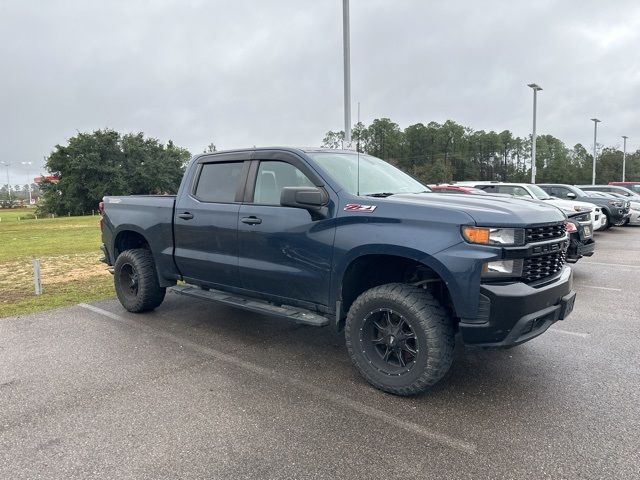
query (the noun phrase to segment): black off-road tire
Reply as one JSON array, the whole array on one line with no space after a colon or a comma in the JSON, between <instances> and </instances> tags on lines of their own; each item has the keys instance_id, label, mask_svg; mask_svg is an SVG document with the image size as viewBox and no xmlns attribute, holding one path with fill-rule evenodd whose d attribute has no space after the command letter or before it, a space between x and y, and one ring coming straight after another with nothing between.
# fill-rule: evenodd
<instances>
[{"instance_id":1,"label":"black off-road tire","mask_svg":"<svg viewBox=\"0 0 640 480\"><path fill-rule=\"evenodd\" d=\"M347 348L352 361L366 380L378 389L394 394L404 396L415 395L423 392L443 378L450 368L454 357L455 335L452 320L439 302L428 292L421 288L405 284L393 283L372 288L359 296L349 310L345 327L345 335ZM389 324L402 323L401 332L393 339L392 329L385 327L381 329L377 326L387 318ZM397 348L401 353L388 356L386 364L384 358L389 348ZM378 340L384 336L388 337L384 343ZM406 351L399 346L404 340ZM390 364L395 357L397 366ZM407 352L415 349L415 355ZM409 336L409 330L415 339ZM402 362L408 362L403 368Z\"/></svg>"},{"instance_id":2,"label":"black off-road tire","mask_svg":"<svg viewBox=\"0 0 640 480\"><path fill-rule=\"evenodd\" d=\"M606 222L607 220L605 227L601 230L604 231L609 230L613 225L611 221L611 218L609 214L608 214L603 211L602 213L605 215Z\"/></svg>"},{"instance_id":3,"label":"black off-road tire","mask_svg":"<svg viewBox=\"0 0 640 480\"><path fill-rule=\"evenodd\" d=\"M146 249L131 249L121 253L116 260L114 268L114 283L117 296L124 308L130 312L137 313L153 310L163 302L166 292L166 288L160 287L154 260L152 253Z\"/></svg>"}]
</instances>

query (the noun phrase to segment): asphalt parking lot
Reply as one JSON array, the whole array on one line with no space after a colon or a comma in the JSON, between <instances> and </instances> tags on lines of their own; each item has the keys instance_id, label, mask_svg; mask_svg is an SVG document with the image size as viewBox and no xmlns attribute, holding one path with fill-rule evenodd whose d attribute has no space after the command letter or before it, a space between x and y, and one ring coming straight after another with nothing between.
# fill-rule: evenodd
<instances>
[{"instance_id":1,"label":"asphalt parking lot","mask_svg":"<svg viewBox=\"0 0 640 480\"><path fill-rule=\"evenodd\" d=\"M597 253L592 259L583 259L574 267L574 283L579 296L572 315L532 342L507 351L460 349L450 374L428 394L414 398L398 398L370 388L351 365L341 336L331 330L297 325L171 294L157 311L143 315L128 314L113 300L0 321L0 479L100 478L592 478L640 478L640 228L630 227L597 234Z\"/></svg>"}]
</instances>

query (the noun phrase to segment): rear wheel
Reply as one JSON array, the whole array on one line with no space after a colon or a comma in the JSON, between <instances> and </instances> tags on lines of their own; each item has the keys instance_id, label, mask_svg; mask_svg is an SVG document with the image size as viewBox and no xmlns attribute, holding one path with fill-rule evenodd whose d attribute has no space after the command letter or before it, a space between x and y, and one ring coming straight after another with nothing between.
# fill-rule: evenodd
<instances>
[{"instance_id":1,"label":"rear wheel","mask_svg":"<svg viewBox=\"0 0 640 480\"><path fill-rule=\"evenodd\" d=\"M118 256L114 268L114 283L117 296L124 308L131 312L138 313L155 309L161 304L165 296L166 289L159 286L155 264L152 253L146 249L134 249L124 251Z\"/></svg>"},{"instance_id":2,"label":"rear wheel","mask_svg":"<svg viewBox=\"0 0 640 480\"><path fill-rule=\"evenodd\" d=\"M413 395L423 392L436 383L448 372L454 357L454 332L453 325L445 310L433 296L423 289L405 284L388 284L365 291L352 305L348 314L345 329L346 344L352 361L366 380L379 389L398 395Z\"/></svg>"}]
</instances>

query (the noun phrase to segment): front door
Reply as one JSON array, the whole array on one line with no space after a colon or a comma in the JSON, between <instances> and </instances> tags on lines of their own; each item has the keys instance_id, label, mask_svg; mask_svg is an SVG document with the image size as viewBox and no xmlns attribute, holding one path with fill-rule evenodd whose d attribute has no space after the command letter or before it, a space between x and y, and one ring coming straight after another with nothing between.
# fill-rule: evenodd
<instances>
[{"instance_id":1,"label":"front door","mask_svg":"<svg viewBox=\"0 0 640 480\"><path fill-rule=\"evenodd\" d=\"M332 218L316 219L305 209L279 206L282 188L292 186L312 186L321 184L314 175L303 166L279 160L264 160L254 163L253 174L248 177L255 180L253 185L248 185L249 191L248 200L240 207L238 229L239 259L239 275L243 288L266 295L273 299L292 299L299 303L328 305L331 265L335 226Z\"/></svg>"}]
</instances>

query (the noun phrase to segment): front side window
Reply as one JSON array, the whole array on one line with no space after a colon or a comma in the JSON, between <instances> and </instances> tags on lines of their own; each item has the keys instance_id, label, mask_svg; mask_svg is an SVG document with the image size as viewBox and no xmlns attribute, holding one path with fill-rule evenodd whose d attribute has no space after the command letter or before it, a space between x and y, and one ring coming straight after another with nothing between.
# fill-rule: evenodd
<instances>
[{"instance_id":1,"label":"front side window","mask_svg":"<svg viewBox=\"0 0 640 480\"><path fill-rule=\"evenodd\" d=\"M551 191L554 196L561 198L566 198L566 195L571 192L570 191L569 189L561 187L552 187Z\"/></svg>"},{"instance_id":2,"label":"front side window","mask_svg":"<svg viewBox=\"0 0 640 480\"><path fill-rule=\"evenodd\" d=\"M550 198L550 197L545 190L536 185L532 184L533 185L529 185L529 189L533 192L534 196L538 198L540 200L546 200Z\"/></svg>"},{"instance_id":3,"label":"front side window","mask_svg":"<svg viewBox=\"0 0 640 480\"><path fill-rule=\"evenodd\" d=\"M235 197L243 167L243 162L230 162L228 163L211 163L203 164L201 170L195 190L195 196L200 200L206 202L231 203L235 201Z\"/></svg>"},{"instance_id":4,"label":"front side window","mask_svg":"<svg viewBox=\"0 0 640 480\"><path fill-rule=\"evenodd\" d=\"M527 197L532 198L530 194L523 188L519 186L499 186L499 193L509 194L518 197Z\"/></svg>"},{"instance_id":5,"label":"front side window","mask_svg":"<svg viewBox=\"0 0 640 480\"><path fill-rule=\"evenodd\" d=\"M268 205L280 205L281 192L284 187L313 187L314 185L303 172L294 166L285 162L275 161L262 161L259 166L254 193L254 203Z\"/></svg>"}]
</instances>

